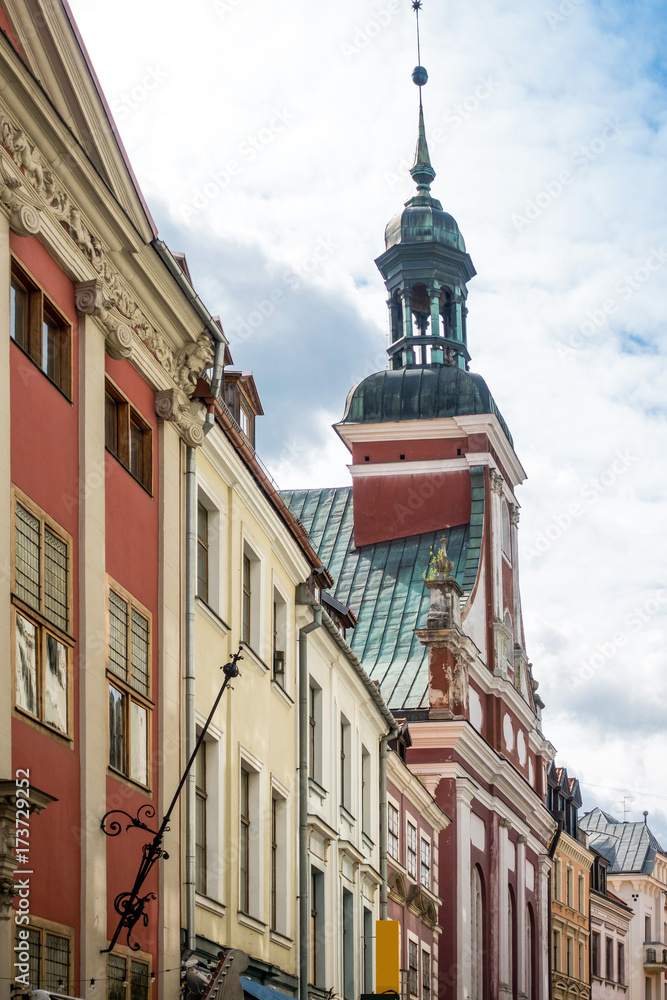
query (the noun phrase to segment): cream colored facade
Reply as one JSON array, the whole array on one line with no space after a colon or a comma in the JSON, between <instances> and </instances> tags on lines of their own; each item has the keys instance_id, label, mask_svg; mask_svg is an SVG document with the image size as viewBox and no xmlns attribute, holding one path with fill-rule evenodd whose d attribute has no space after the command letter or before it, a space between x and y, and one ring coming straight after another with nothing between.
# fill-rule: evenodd
<instances>
[{"instance_id":1,"label":"cream colored facade","mask_svg":"<svg viewBox=\"0 0 667 1000\"><path fill-rule=\"evenodd\" d=\"M599 960L597 972L593 967L591 974L591 1000L616 1000L627 995L628 987L629 929L633 913L629 909L607 895L592 890L590 898L590 923L591 941L597 934Z\"/></svg>"},{"instance_id":2,"label":"cream colored facade","mask_svg":"<svg viewBox=\"0 0 667 1000\"><path fill-rule=\"evenodd\" d=\"M281 970L280 978L271 980L278 989L295 990L297 971L297 842L298 824L297 753L297 651L295 590L308 577L312 569L288 528L221 427L216 425L197 451L197 483L200 517L207 517L208 594L196 597L196 712L198 728L203 725L222 682L221 665L242 648L241 675L223 697L206 740L206 873L196 895L196 927L198 952L215 957L221 946L240 948L252 958L250 972L261 978L270 969ZM285 655L284 677L274 677L274 604L278 612L278 647ZM250 612L249 642L243 640L244 584ZM247 838L249 875L245 882L241 854L242 838ZM250 562L250 588L244 580L244 558ZM242 795L248 794L248 811L242 811ZM275 903L272 898L272 875L275 879Z\"/></svg>"},{"instance_id":3,"label":"cream colored facade","mask_svg":"<svg viewBox=\"0 0 667 1000\"><path fill-rule=\"evenodd\" d=\"M650 872L634 873L609 872L607 881L608 887L634 911L628 934L629 971L626 996L631 1000L663 1000L667 967L667 856L656 851Z\"/></svg>"},{"instance_id":4,"label":"cream colored facade","mask_svg":"<svg viewBox=\"0 0 667 1000\"><path fill-rule=\"evenodd\" d=\"M551 935L552 939L552 993L554 1000L565 1000L572 998L590 998L589 954L590 932L589 923L590 871L594 856L587 846L587 835L579 832L580 841L562 830L559 835L552 871Z\"/></svg>"}]
</instances>

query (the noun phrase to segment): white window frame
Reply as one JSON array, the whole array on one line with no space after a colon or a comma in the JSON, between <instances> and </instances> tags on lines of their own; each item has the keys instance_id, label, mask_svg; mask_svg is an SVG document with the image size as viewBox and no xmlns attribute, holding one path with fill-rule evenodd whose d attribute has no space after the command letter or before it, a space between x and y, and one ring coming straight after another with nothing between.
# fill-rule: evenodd
<instances>
[{"instance_id":1,"label":"white window frame","mask_svg":"<svg viewBox=\"0 0 667 1000\"><path fill-rule=\"evenodd\" d=\"M271 782L271 793L269 823L268 828L270 837L272 829L273 803L277 803L276 818L276 915L275 926L273 926L271 899L271 881L273 874L272 863L272 841L270 845L271 854L269 872L269 926L271 931L288 939L291 925L290 898L290 798L288 790L272 775Z\"/></svg>"},{"instance_id":2,"label":"white window frame","mask_svg":"<svg viewBox=\"0 0 667 1000\"><path fill-rule=\"evenodd\" d=\"M267 663L270 667L272 680L282 688L286 693L290 694L291 669L292 665L290 628L291 612L290 604L286 596L286 590L274 573L272 584L271 615L271 629ZM282 681L276 676L275 669L274 655L276 651L282 651L284 659L284 672L282 676ZM274 620L275 605L282 605L281 621ZM275 651L274 649L274 631L275 633Z\"/></svg>"},{"instance_id":3,"label":"white window frame","mask_svg":"<svg viewBox=\"0 0 667 1000\"><path fill-rule=\"evenodd\" d=\"M362 742L361 751L361 820L362 832L372 840L374 831L373 826L373 817L374 813L373 806L373 759L370 751Z\"/></svg>"},{"instance_id":4,"label":"white window frame","mask_svg":"<svg viewBox=\"0 0 667 1000\"><path fill-rule=\"evenodd\" d=\"M224 619L223 608L223 593L221 568L224 564L222 547L224 534L224 507L221 501L204 481L198 477L197 500L206 510L208 514L208 599L203 602L220 617ZM198 596L199 601L203 599Z\"/></svg>"},{"instance_id":5,"label":"white window frame","mask_svg":"<svg viewBox=\"0 0 667 1000\"><path fill-rule=\"evenodd\" d=\"M401 848L401 839L400 835L401 819L401 812L399 803L389 794L387 796L387 832L388 830L387 846L388 856L399 864L401 864L400 856ZM391 806L396 810L397 816L397 831L396 835L397 843L397 854L393 855L389 849L389 840L390 836L389 825L389 806Z\"/></svg>"},{"instance_id":6,"label":"white window frame","mask_svg":"<svg viewBox=\"0 0 667 1000\"><path fill-rule=\"evenodd\" d=\"M418 865L419 885L426 888L427 890L432 891L433 881L433 846L431 838L424 830L420 830L418 840ZM429 864L428 870L429 876L428 884L422 880L422 843L428 844Z\"/></svg>"},{"instance_id":7,"label":"white window frame","mask_svg":"<svg viewBox=\"0 0 667 1000\"><path fill-rule=\"evenodd\" d=\"M419 873L420 857L419 852L420 848L419 833L419 826L416 818L406 812L405 819L405 865L406 871L409 877L419 884ZM415 869L413 873L410 869L409 860L409 844L408 827L412 827L415 831Z\"/></svg>"},{"instance_id":8,"label":"white window frame","mask_svg":"<svg viewBox=\"0 0 667 1000\"><path fill-rule=\"evenodd\" d=\"M238 867L238 913L259 920L263 920L263 903L262 888L264 884L263 859L264 829L261 812L263 776L263 768L261 763L252 753L241 747L238 777L238 806L236 817L240 848L241 836L240 832L241 822L241 771L249 773L249 813L248 856L249 886L247 910L241 910L241 859L239 850Z\"/></svg>"},{"instance_id":9,"label":"white window frame","mask_svg":"<svg viewBox=\"0 0 667 1000\"><path fill-rule=\"evenodd\" d=\"M241 641L253 651L257 657L261 657L264 632L263 622L263 558L261 551L248 536L244 534L241 552L240 583L239 592L241 596L240 619L240 631ZM249 635L245 636L244 623L244 566L246 556L250 563L250 621Z\"/></svg>"}]
</instances>

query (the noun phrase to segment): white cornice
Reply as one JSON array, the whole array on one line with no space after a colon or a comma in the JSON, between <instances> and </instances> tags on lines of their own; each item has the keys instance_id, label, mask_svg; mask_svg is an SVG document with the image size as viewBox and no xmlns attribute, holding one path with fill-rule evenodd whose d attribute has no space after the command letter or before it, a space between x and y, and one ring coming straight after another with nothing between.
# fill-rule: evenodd
<instances>
[{"instance_id":1,"label":"white cornice","mask_svg":"<svg viewBox=\"0 0 667 1000\"><path fill-rule=\"evenodd\" d=\"M401 461L390 463L369 463L347 466L352 478L365 477L394 476L424 474L431 474L439 472L462 471L467 471L470 466L466 458L443 459L419 461Z\"/></svg>"},{"instance_id":2,"label":"white cornice","mask_svg":"<svg viewBox=\"0 0 667 1000\"><path fill-rule=\"evenodd\" d=\"M468 721L444 721L413 722L410 726L413 748L418 749L454 749L482 780L491 785L514 806L513 823L519 829L517 817L523 817L528 826L523 832L534 831L542 846L549 842L556 828L554 821L540 797L510 762L496 753ZM445 766L438 761L428 765L420 761L419 768L422 773L434 772ZM503 810L507 812L509 807L503 804Z\"/></svg>"},{"instance_id":3,"label":"white cornice","mask_svg":"<svg viewBox=\"0 0 667 1000\"><path fill-rule=\"evenodd\" d=\"M492 445L512 481L512 488L526 480L526 474L506 436L495 414L476 414L441 418L350 424L339 422L333 427L351 451L352 444L379 441L392 441L460 438L474 434L486 433ZM471 464L495 464L489 455L489 461L482 461L479 454L470 453Z\"/></svg>"},{"instance_id":4,"label":"white cornice","mask_svg":"<svg viewBox=\"0 0 667 1000\"><path fill-rule=\"evenodd\" d=\"M590 868L595 857L594 853L581 844L564 831L562 831L558 840L557 850L564 855L577 863L583 867Z\"/></svg>"}]
</instances>

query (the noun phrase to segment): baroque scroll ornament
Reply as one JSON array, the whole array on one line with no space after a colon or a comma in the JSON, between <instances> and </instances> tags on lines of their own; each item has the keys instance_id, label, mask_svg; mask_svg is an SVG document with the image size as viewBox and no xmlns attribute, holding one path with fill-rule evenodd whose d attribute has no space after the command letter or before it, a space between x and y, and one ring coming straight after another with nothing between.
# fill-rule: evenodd
<instances>
[{"instance_id":1,"label":"baroque scroll ornament","mask_svg":"<svg viewBox=\"0 0 667 1000\"><path fill-rule=\"evenodd\" d=\"M9 216L12 229L21 236L35 235L40 229L39 213L45 209L51 213L97 272L102 287L95 308L88 307L81 310L97 317L107 334L107 348L113 357L130 357L132 330L154 355L182 391L191 396L198 378L212 362L214 352L212 339L206 331L202 333L197 341L174 352L163 333L151 324L124 285L118 273L108 259L108 250L83 218L82 213L42 154L29 138L25 131L13 123L4 110L0 107L0 144L22 176L23 182L9 173L0 161L0 204ZM32 199L22 192L25 185L30 185ZM110 309L117 311L127 322L114 317ZM38 195L43 204L37 204L34 194Z\"/></svg>"}]
</instances>

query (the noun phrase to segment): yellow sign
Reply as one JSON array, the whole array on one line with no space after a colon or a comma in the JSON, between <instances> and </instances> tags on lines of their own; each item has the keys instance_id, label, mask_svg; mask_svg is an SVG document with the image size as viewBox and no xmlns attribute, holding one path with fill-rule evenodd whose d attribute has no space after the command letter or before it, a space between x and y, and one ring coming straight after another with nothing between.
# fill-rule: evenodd
<instances>
[{"instance_id":1,"label":"yellow sign","mask_svg":"<svg viewBox=\"0 0 667 1000\"><path fill-rule=\"evenodd\" d=\"M375 990L376 994L383 993L389 989L400 993L400 986L399 931L399 922L392 920L381 920L376 922L376 981Z\"/></svg>"}]
</instances>

